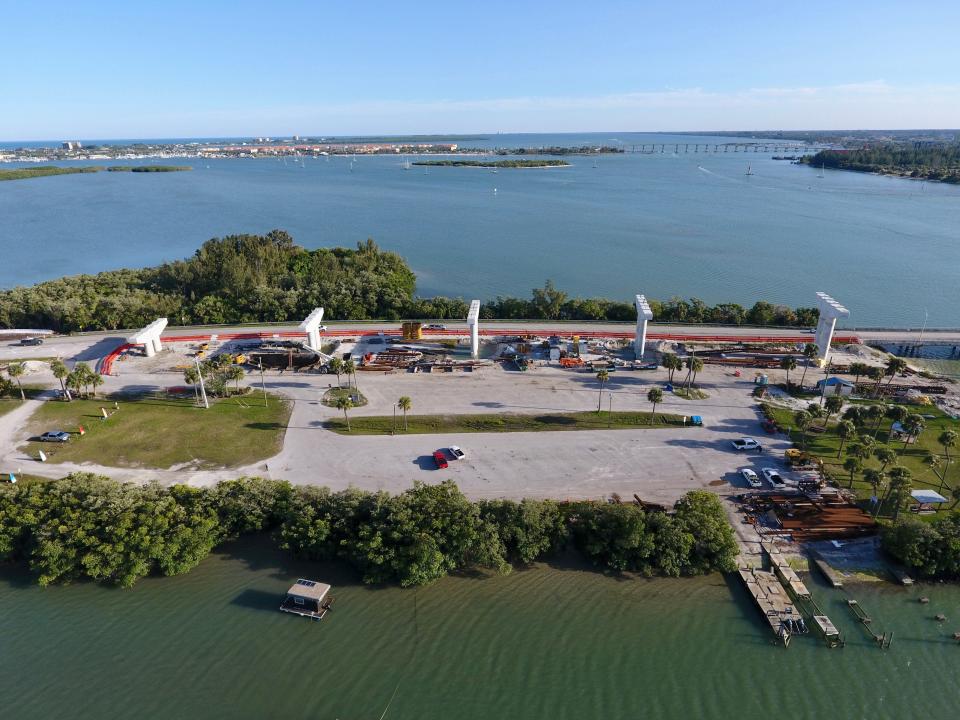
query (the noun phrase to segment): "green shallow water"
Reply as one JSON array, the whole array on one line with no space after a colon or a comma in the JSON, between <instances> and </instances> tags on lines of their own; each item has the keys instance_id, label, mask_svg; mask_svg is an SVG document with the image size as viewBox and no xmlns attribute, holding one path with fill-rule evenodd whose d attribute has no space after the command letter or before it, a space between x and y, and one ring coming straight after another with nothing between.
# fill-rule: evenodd
<instances>
[{"instance_id":1,"label":"green shallow water","mask_svg":"<svg viewBox=\"0 0 960 720\"><path fill-rule=\"evenodd\" d=\"M813 718L955 717L960 664L960 646L948 637L960 627L960 589L946 585L905 589L886 584L864 584L851 591L875 619L876 629L896 632L892 649L882 653L852 620L839 593L813 581L816 597L849 638L846 649L829 651L811 636L796 638L788 651L776 646L737 580L716 576L687 580L614 579L582 568L541 566L500 578L448 578L424 590L368 589L342 568L299 562L253 541L234 544L183 577L144 580L130 591L84 585L39 589L18 573L0 575L0 688L4 718L190 718L574 718L751 718L758 717ZM336 610L319 624L277 612L276 606L285 588L299 575L333 582ZM930 619L941 611L949 617L944 625ZM919 605L918 596L929 595L931 605Z\"/></svg>"}]
</instances>

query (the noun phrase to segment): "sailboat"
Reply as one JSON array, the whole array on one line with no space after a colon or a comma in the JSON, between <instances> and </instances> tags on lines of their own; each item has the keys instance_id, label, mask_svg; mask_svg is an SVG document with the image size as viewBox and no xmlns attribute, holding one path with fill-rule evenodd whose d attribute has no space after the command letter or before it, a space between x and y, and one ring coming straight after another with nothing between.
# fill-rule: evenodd
<instances>
[{"instance_id":1,"label":"sailboat","mask_svg":"<svg viewBox=\"0 0 960 720\"><path fill-rule=\"evenodd\" d=\"M410 161L406 160L403 164L403 169L406 170L410 170L412 166Z\"/></svg>"},{"instance_id":2,"label":"sailboat","mask_svg":"<svg viewBox=\"0 0 960 720\"><path fill-rule=\"evenodd\" d=\"M821 169L817 177L822 179L822 178L826 177L824 175L824 164L822 164L821 167Z\"/></svg>"},{"instance_id":3,"label":"sailboat","mask_svg":"<svg viewBox=\"0 0 960 720\"><path fill-rule=\"evenodd\" d=\"M748 164L748 167L746 172L745 173L746 176L751 176L755 174L752 171L752 166Z\"/></svg>"}]
</instances>

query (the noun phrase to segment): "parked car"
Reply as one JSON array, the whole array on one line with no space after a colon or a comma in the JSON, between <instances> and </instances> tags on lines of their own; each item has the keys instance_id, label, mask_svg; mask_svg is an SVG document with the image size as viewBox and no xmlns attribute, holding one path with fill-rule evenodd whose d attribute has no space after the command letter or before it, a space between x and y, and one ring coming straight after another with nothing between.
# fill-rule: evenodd
<instances>
[{"instance_id":1,"label":"parked car","mask_svg":"<svg viewBox=\"0 0 960 720\"><path fill-rule=\"evenodd\" d=\"M41 442L58 442L62 443L69 442L70 438L70 434L64 431L58 430L54 430L43 433L39 438Z\"/></svg>"},{"instance_id":2,"label":"parked car","mask_svg":"<svg viewBox=\"0 0 960 720\"><path fill-rule=\"evenodd\" d=\"M456 446L449 446L448 451L454 460L462 459L465 455L464 451L460 447Z\"/></svg>"},{"instance_id":3,"label":"parked car","mask_svg":"<svg viewBox=\"0 0 960 720\"><path fill-rule=\"evenodd\" d=\"M763 486L756 472L749 468L743 468L739 471L750 488L759 488Z\"/></svg>"},{"instance_id":4,"label":"parked car","mask_svg":"<svg viewBox=\"0 0 960 720\"><path fill-rule=\"evenodd\" d=\"M783 478L775 468L766 467L768 468L762 468L761 472L774 489L785 489L786 484Z\"/></svg>"},{"instance_id":5,"label":"parked car","mask_svg":"<svg viewBox=\"0 0 960 720\"><path fill-rule=\"evenodd\" d=\"M429 324L423 327L424 330L442 331L447 330L447 326L443 324Z\"/></svg>"},{"instance_id":6,"label":"parked car","mask_svg":"<svg viewBox=\"0 0 960 720\"><path fill-rule=\"evenodd\" d=\"M433 453L433 458L436 465L437 469L444 469L448 468L448 462L446 457L443 452L438 450Z\"/></svg>"},{"instance_id":7,"label":"parked car","mask_svg":"<svg viewBox=\"0 0 960 720\"><path fill-rule=\"evenodd\" d=\"M22 338L19 343L22 346L37 346L42 345L44 341L43 338L37 337L31 337L29 338Z\"/></svg>"},{"instance_id":8,"label":"parked car","mask_svg":"<svg viewBox=\"0 0 960 720\"><path fill-rule=\"evenodd\" d=\"M738 451L744 451L755 450L762 451L762 446L755 440L751 438L742 438L732 441L733 448Z\"/></svg>"}]
</instances>

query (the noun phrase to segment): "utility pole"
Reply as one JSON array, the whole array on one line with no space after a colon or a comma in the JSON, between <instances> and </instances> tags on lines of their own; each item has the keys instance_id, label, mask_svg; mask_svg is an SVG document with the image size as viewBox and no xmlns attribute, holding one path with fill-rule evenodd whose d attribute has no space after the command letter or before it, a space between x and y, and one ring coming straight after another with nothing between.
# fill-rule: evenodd
<instances>
[{"instance_id":1,"label":"utility pole","mask_svg":"<svg viewBox=\"0 0 960 720\"><path fill-rule=\"evenodd\" d=\"M199 358L195 355L195 362L197 370L200 386L201 393L205 409L209 409L209 403L205 392L205 388L201 368L200 370Z\"/></svg>"},{"instance_id":2,"label":"utility pole","mask_svg":"<svg viewBox=\"0 0 960 720\"><path fill-rule=\"evenodd\" d=\"M610 429L612 425L612 392L608 391L608 429Z\"/></svg>"},{"instance_id":3,"label":"utility pole","mask_svg":"<svg viewBox=\"0 0 960 720\"><path fill-rule=\"evenodd\" d=\"M262 357L259 357L258 360L260 377L261 381L261 385L263 394L264 407L267 407L267 396L265 388L264 377L262 362Z\"/></svg>"}]
</instances>

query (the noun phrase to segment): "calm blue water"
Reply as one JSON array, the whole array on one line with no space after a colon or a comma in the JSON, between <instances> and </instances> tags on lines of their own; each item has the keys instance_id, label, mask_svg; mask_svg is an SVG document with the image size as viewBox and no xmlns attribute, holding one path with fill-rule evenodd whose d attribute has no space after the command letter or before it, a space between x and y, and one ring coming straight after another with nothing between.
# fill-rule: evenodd
<instances>
[{"instance_id":1,"label":"calm blue water","mask_svg":"<svg viewBox=\"0 0 960 720\"><path fill-rule=\"evenodd\" d=\"M304 246L350 245L367 237L405 256L418 275L418 292L491 298L499 294L525 294L548 278L573 294L629 299L638 291L654 297L697 296L708 302L734 301L749 305L759 298L790 305L813 305L816 290L830 292L853 311L848 326L921 326L926 308L930 326L960 326L960 187L830 171L821 180L816 170L770 159L771 153L686 153L611 156L570 158L572 168L491 171L471 168L402 169L402 158L381 156L349 158L307 159L304 167L275 160L190 160L196 169L190 173L77 175L0 183L0 288L75 273L147 265L187 256L209 237L285 228ZM467 145L507 147L591 143L727 142L731 139L625 133L581 135L496 135Z\"/></svg>"}]
</instances>

